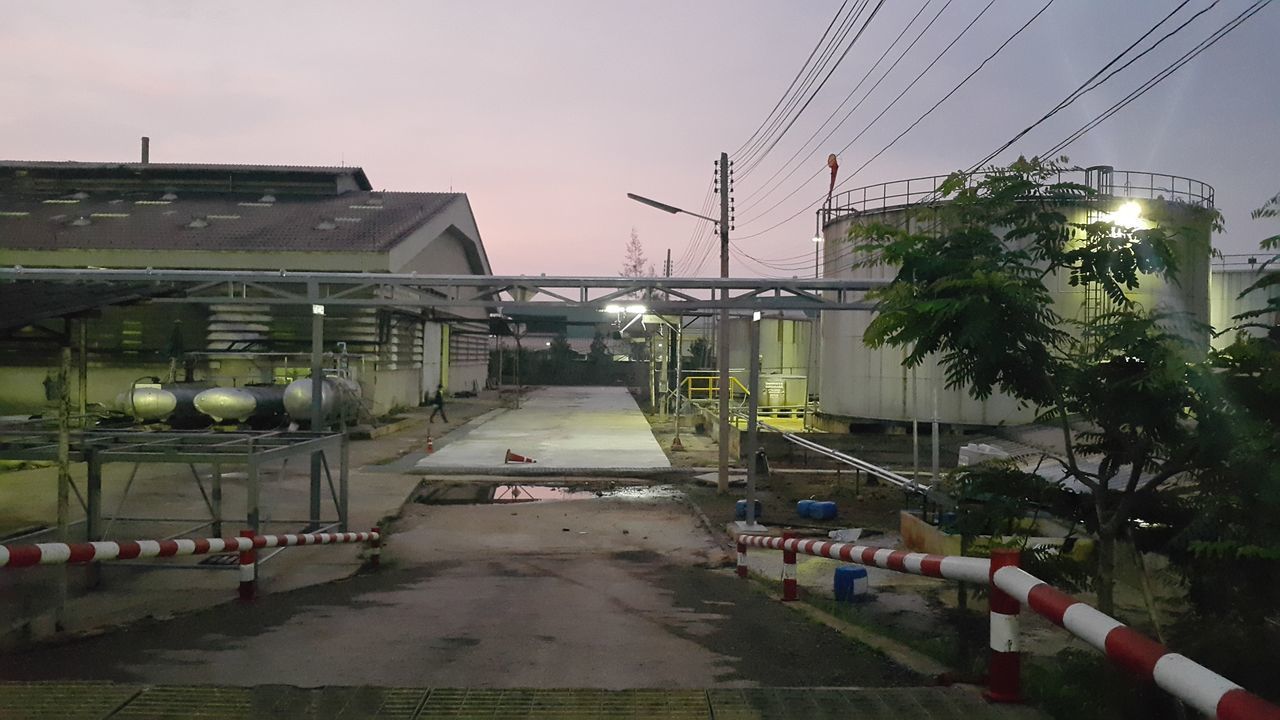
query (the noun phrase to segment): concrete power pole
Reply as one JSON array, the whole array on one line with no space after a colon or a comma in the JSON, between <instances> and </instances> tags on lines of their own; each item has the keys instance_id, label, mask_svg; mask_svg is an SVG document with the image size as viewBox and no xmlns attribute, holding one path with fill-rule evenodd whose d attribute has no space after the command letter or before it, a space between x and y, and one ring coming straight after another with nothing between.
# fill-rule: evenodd
<instances>
[{"instance_id":1,"label":"concrete power pole","mask_svg":"<svg viewBox=\"0 0 1280 720\"><path fill-rule=\"evenodd\" d=\"M718 348L719 451L719 460L717 488L720 494L727 494L729 489L728 467L729 463L729 399L730 395L729 374L729 313L727 307L719 311ZM730 187L730 174L728 154L722 152L718 164L718 182L720 198L720 261L721 278L729 278ZM721 288L721 300L727 299L727 290Z\"/></svg>"}]
</instances>

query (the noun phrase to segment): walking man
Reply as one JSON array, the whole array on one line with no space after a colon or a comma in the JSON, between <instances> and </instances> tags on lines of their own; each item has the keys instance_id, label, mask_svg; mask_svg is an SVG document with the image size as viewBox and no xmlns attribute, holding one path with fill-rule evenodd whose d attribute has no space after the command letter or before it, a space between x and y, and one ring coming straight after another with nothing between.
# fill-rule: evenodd
<instances>
[{"instance_id":1,"label":"walking man","mask_svg":"<svg viewBox=\"0 0 1280 720\"><path fill-rule=\"evenodd\" d=\"M444 422L448 422L447 416L444 409L444 404L443 385L439 383L434 397L430 403L434 406L428 422L434 422L437 412Z\"/></svg>"}]
</instances>

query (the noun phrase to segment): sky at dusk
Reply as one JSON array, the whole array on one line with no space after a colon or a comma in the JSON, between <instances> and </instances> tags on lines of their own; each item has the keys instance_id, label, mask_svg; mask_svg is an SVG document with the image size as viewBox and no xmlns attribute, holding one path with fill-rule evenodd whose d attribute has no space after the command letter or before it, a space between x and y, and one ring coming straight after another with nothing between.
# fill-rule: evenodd
<instances>
[{"instance_id":1,"label":"sky at dusk","mask_svg":"<svg viewBox=\"0 0 1280 720\"><path fill-rule=\"evenodd\" d=\"M840 7L841 1L767 2L756 1L336 2L183 3L155 2L6 3L0 10L0 158L28 160L135 161L140 135L152 137L151 161L361 166L379 190L467 192L494 270L498 274L617 275L633 227L657 271L668 248L679 275L718 275L718 258L703 224L686 215L668 215L626 199L631 191L691 210L702 211L718 154L738 150L773 108ZM826 154L839 151L844 188L949 172L973 164L1041 116L1179 3L1150 0L1058 0L932 114L854 177L850 173L926 111L1044 5L1044 0L996 0L929 72L876 122L871 122L988 3L973 0L888 0L790 130L753 170L737 162L734 275L812 275L814 208L826 192ZM1193 177L1214 186L1228 231L1214 241L1224 253L1250 252L1278 227L1249 219L1249 211L1280 191L1280 74L1275 57L1280 8L1269 6L1160 85L1065 150L1072 162ZM1243 0L1223 0L1160 47L1029 134L996 160L1042 153L1250 6ZM921 17L835 120L857 101L926 22L942 9L934 25L828 141L807 143L923 5ZM1212 3L1192 0L1148 44Z\"/></svg>"}]
</instances>

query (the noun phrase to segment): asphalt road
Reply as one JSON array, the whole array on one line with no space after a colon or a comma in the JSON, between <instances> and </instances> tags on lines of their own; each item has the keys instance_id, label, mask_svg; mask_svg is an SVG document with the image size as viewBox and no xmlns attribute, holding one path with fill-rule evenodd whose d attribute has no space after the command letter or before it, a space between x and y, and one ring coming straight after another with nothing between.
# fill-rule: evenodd
<instances>
[{"instance_id":1,"label":"asphalt road","mask_svg":"<svg viewBox=\"0 0 1280 720\"><path fill-rule=\"evenodd\" d=\"M229 605L0 659L0 680L104 680L169 684L443 686L465 687L696 688L763 686L879 686L920 684L922 679L832 630L809 621L725 570L707 568L724 556L682 501L665 492L514 505L416 506L393 529L382 570L335 583L268 595L249 607Z\"/></svg>"}]
</instances>

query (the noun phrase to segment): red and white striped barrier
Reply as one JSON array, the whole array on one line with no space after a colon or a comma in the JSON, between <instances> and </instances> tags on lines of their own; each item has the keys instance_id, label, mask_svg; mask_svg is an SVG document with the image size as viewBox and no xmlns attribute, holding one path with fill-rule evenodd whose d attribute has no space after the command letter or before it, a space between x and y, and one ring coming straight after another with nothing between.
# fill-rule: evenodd
<instances>
[{"instance_id":1,"label":"red and white striped barrier","mask_svg":"<svg viewBox=\"0 0 1280 720\"><path fill-rule=\"evenodd\" d=\"M824 557L845 562L883 568L911 574L984 584L989 582L989 563L987 559L956 556L945 556L864 546L845 543L754 535L738 535L737 540L740 547L739 558L739 567L745 567L747 546L796 552L807 555ZM739 574L746 576L740 569Z\"/></svg>"},{"instance_id":2,"label":"red and white striped barrier","mask_svg":"<svg viewBox=\"0 0 1280 720\"><path fill-rule=\"evenodd\" d=\"M1154 683L1207 716L1221 720L1280 720L1280 708L1242 689L1239 685L1148 638L1090 606L1054 588L1038 578L1016 567L993 568L992 584L1004 593L1103 652L1111 661L1145 681Z\"/></svg>"},{"instance_id":3,"label":"red and white striped barrier","mask_svg":"<svg viewBox=\"0 0 1280 720\"><path fill-rule=\"evenodd\" d=\"M990 585L991 645L987 697L994 702L1010 702L1020 700L1020 651L1018 613L1024 605L1102 651L1115 664L1156 685L1210 717L1219 720L1280 720L1280 707L1242 689L1239 685L1123 625L1118 621L1056 589L1018 567L1018 550L994 549L991 559L925 554L833 542L743 534L736 537L739 576L748 577L747 547L757 547L784 551L784 600L786 595L786 556L799 553L906 573ZM794 578L794 555L790 576Z\"/></svg>"},{"instance_id":4,"label":"red and white striped barrier","mask_svg":"<svg viewBox=\"0 0 1280 720\"><path fill-rule=\"evenodd\" d=\"M318 533L244 536L239 537L162 540L112 541L81 543L43 543L31 545L0 545L0 568L15 568L39 565L73 564L97 561L139 559L227 553L277 547L369 542L381 538L378 532Z\"/></svg>"}]
</instances>

